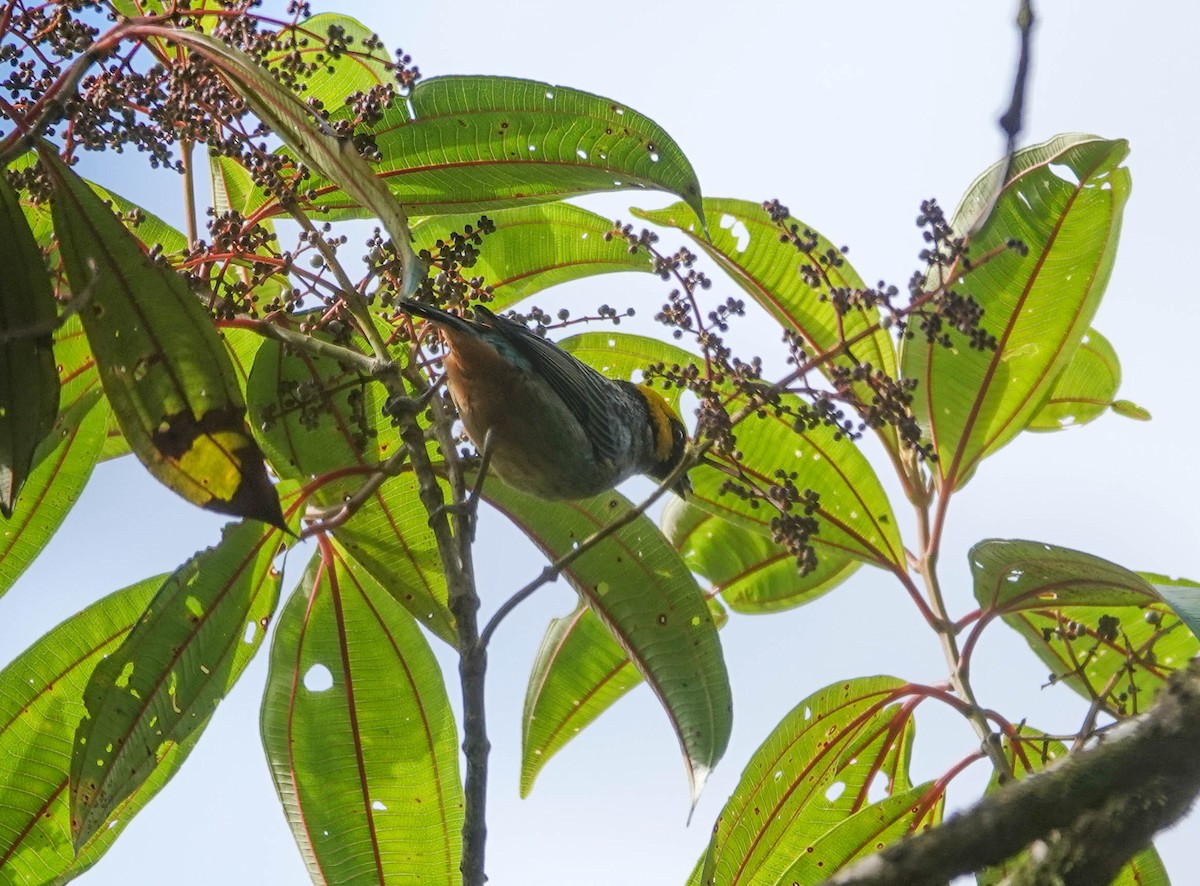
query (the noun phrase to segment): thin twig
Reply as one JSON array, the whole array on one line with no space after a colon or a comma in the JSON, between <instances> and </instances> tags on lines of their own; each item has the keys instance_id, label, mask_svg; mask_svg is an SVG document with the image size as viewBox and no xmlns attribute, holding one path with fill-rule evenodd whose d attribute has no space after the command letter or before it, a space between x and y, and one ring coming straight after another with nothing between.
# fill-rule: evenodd
<instances>
[{"instance_id":1,"label":"thin twig","mask_svg":"<svg viewBox=\"0 0 1200 886\"><path fill-rule=\"evenodd\" d=\"M544 585L556 579L570 564L621 529L633 522L676 484L699 457L699 449L692 451L691 457L685 457L651 494L638 505L629 509L584 540L576 547L544 568L541 573L504 602L493 615L480 635L481 644L486 645L501 622L512 610Z\"/></svg>"},{"instance_id":2,"label":"thin twig","mask_svg":"<svg viewBox=\"0 0 1200 886\"><path fill-rule=\"evenodd\" d=\"M288 201L285 206L290 215L308 235L310 241L318 250L340 286L339 294L378 359L382 361L390 360L389 351L375 323L366 300L350 279L329 243L308 217L294 202Z\"/></svg>"}]
</instances>

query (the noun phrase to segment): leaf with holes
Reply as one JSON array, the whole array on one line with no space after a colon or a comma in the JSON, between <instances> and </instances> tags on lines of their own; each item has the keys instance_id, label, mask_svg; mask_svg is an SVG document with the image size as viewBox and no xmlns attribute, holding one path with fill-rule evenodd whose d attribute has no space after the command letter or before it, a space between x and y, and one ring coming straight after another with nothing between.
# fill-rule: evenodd
<instances>
[{"instance_id":1,"label":"leaf with holes","mask_svg":"<svg viewBox=\"0 0 1200 886\"><path fill-rule=\"evenodd\" d=\"M680 147L663 128L638 112L611 99L534 80L488 76L444 76L418 82L406 101L385 110L381 120L362 133L373 143L373 170L413 215L473 213L560 200L589 193L626 189L657 189L678 195L702 216L699 184L693 169ZM365 204L335 176L307 182L316 192L316 203L333 219L362 217ZM258 209L259 214L277 211L272 197Z\"/></svg>"},{"instance_id":2,"label":"leaf with holes","mask_svg":"<svg viewBox=\"0 0 1200 886\"><path fill-rule=\"evenodd\" d=\"M726 668L714 618L695 580L663 536L648 518L640 514L632 523L617 530L565 568L562 574L586 601L664 705L683 749L694 803L707 778L727 747L732 723L732 701ZM488 481L483 492L489 501L517 525L552 561L563 556L623 515L632 505L615 491L575 502L548 502L519 492L497 481Z\"/></svg>"},{"instance_id":3,"label":"leaf with holes","mask_svg":"<svg viewBox=\"0 0 1200 886\"><path fill-rule=\"evenodd\" d=\"M1128 143L1072 133L1016 152L1006 182L998 181L1010 164L1001 160L972 184L951 222L957 235L967 236L973 264L955 280L954 290L970 294L984 310L982 325L998 342L996 350L973 350L962 335L951 334L951 347L930 343L918 329L904 345L901 364L904 376L919 383L912 407L934 443L940 481L947 490L963 485L983 458L1002 447L1027 426L1051 394L1056 380L1073 358L1104 293L1113 264L1131 177L1123 165ZM1024 245L1020 251L1006 245L1016 239Z\"/></svg>"},{"instance_id":4,"label":"leaf with holes","mask_svg":"<svg viewBox=\"0 0 1200 886\"><path fill-rule=\"evenodd\" d=\"M1027 541L987 540L976 545L969 554L981 616L969 635L964 653L974 646L986 625L998 615L1015 628L1051 670L1051 680L1064 682L1089 701L1099 701L1103 708L1117 718L1143 710L1170 674L1200 652L1200 642L1187 623L1187 605L1200 602L1200 583L1135 573L1103 559L1074 550ZM1171 607L1170 594L1179 610Z\"/></svg>"},{"instance_id":5,"label":"leaf with holes","mask_svg":"<svg viewBox=\"0 0 1200 886\"><path fill-rule=\"evenodd\" d=\"M1067 748L1059 741L1047 738L1044 733L1023 724L1017 727L1018 736L1006 735L1001 736L1003 752L1014 775L1019 779L1041 771L1067 756ZM1157 852L1151 845L1136 854L1121 870L1109 886L1171 886ZM1009 878L1027 857L1027 853L1023 853L998 865L986 868L976 874L976 886L997 886L1009 882ZM997 775L994 771L984 793L991 794L1001 788Z\"/></svg>"},{"instance_id":6,"label":"leaf with holes","mask_svg":"<svg viewBox=\"0 0 1200 886\"><path fill-rule=\"evenodd\" d=\"M651 272L654 268L645 252L630 253L628 245L622 237L607 237L614 227L614 222L587 210L564 202L462 214L433 216L413 226L414 250L436 253L439 241L447 241L453 232L476 239L478 258L463 273L469 277L480 277L492 290L491 310L498 311L551 286L596 275L624 271ZM481 236L479 226L481 218L486 218L495 229Z\"/></svg>"},{"instance_id":7,"label":"leaf with holes","mask_svg":"<svg viewBox=\"0 0 1200 886\"><path fill-rule=\"evenodd\" d=\"M92 675L83 698L87 713L78 728L71 763L71 829L77 848L92 838L114 811L151 776L162 753L172 745L186 743L203 728L214 709L242 673L262 641L276 605L282 576L272 564L281 544L281 531L248 521L227 526L218 545L197 554L163 583L139 622L118 649L108 655Z\"/></svg>"},{"instance_id":8,"label":"leaf with holes","mask_svg":"<svg viewBox=\"0 0 1200 886\"><path fill-rule=\"evenodd\" d=\"M5 269L4 285L0 288L0 515L11 518L17 497L29 476L36 450L52 429L59 411L60 388L52 342L58 311L44 257L23 214L16 192L4 177L0 175L0 257Z\"/></svg>"},{"instance_id":9,"label":"leaf with holes","mask_svg":"<svg viewBox=\"0 0 1200 886\"><path fill-rule=\"evenodd\" d=\"M280 527L283 523L278 498L246 423L244 403L231 362L209 316L181 276L153 261L98 196L48 148L41 155L54 189L52 206L56 231L74 298L85 300L80 316L108 398L131 448L152 474L189 501L217 512L256 518Z\"/></svg>"},{"instance_id":10,"label":"leaf with holes","mask_svg":"<svg viewBox=\"0 0 1200 886\"><path fill-rule=\"evenodd\" d=\"M115 650L140 619L145 607L166 576L157 576L105 597L44 635L0 671L0 795L6 799L0 805L0 883L66 882L94 865L141 807L170 779L190 750L190 744L163 746L146 781L118 807L76 855L71 833L68 784L70 759L75 730L84 711L83 694L93 669Z\"/></svg>"},{"instance_id":11,"label":"leaf with holes","mask_svg":"<svg viewBox=\"0 0 1200 886\"><path fill-rule=\"evenodd\" d=\"M945 802L945 791L934 782L928 782L908 790L895 793L861 809L831 828L815 840L776 882L793 886L816 886L827 881L829 876L854 862L871 855L904 838L937 826L942 820Z\"/></svg>"},{"instance_id":12,"label":"leaf with holes","mask_svg":"<svg viewBox=\"0 0 1200 886\"><path fill-rule=\"evenodd\" d=\"M642 682L642 677L625 652L592 610L581 601L572 614L551 620L535 659L526 695L522 724L522 762L520 788L522 798L530 794L535 779L547 762L578 734L634 687ZM719 604L710 599L709 606L719 630L728 618Z\"/></svg>"},{"instance_id":13,"label":"leaf with holes","mask_svg":"<svg viewBox=\"0 0 1200 886\"><path fill-rule=\"evenodd\" d=\"M890 677L872 677L836 683L802 700L755 751L730 799L718 817L709 846L690 883L730 885L776 883L804 857L815 842L868 805L868 793L878 778L886 779L889 797L911 790L908 766L914 732L912 713L920 697L910 695L908 684ZM927 808L938 814L941 802L928 795Z\"/></svg>"},{"instance_id":14,"label":"leaf with holes","mask_svg":"<svg viewBox=\"0 0 1200 886\"><path fill-rule=\"evenodd\" d=\"M420 629L392 597L335 545L324 541L282 612L275 633L261 719L263 744L286 815L314 882L431 883L458 884L464 797L459 779L457 732L438 663Z\"/></svg>"},{"instance_id":15,"label":"leaf with holes","mask_svg":"<svg viewBox=\"0 0 1200 886\"><path fill-rule=\"evenodd\" d=\"M1121 379L1120 363L1115 351L1106 338L1093 329L1089 329L1068 364L1056 380L1048 398L1029 423L1027 429L1033 431L1056 431L1089 423L1114 406Z\"/></svg>"},{"instance_id":16,"label":"leaf with holes","mask_svg":"<svg viewBox=\"0 0 1200 886\"><path fill-rule=\"evenodd\" d=\"M805 576L799 572L795 557L769 539L715 516L692 504L673 497L664 509L661 524L664 532L680 553L690 569L708 580L714 592L734 611L746 614L770 613L797 607L813 601L845 581L860 565L858 561L830 552L821 554L815 569Z\"/></svg>"},{"instance_id":17,"label":"leaf with holes","mask_svg":"<svg viewBox=\"0 0 1200 886\"><path fill-rule=\"evenodd\" d=\"M843 350L828 364L816 367L829 376L831 367L852 368L864 362L894 380L898 375L895 348L887 332L881 328L878 308L858 305L840 312L834 305L866 289L863 280L831 241L789 216L784 224L796 228L797 242L781 242L782 232L761 204L736 199L706 198L703 202L706 217L719 220L711 235L696 226L694 218L682 203L653 211L633 210L636 217L683 231L784 328L797 334L811 356ZM870 407L876 393L868 383L860 382L853 387L865 409ZM893 454L899 451L895 430L887 425L880 429L880 436Z\"/></svg>"}]
</instances>

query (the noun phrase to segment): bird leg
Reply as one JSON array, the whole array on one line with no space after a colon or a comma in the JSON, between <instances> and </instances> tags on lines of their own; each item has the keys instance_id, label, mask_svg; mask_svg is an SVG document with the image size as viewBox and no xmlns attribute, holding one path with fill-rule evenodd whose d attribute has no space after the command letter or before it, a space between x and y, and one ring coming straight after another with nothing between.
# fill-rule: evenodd
<instances>
[{"instance_id":1,"label":"bird leg","mask_svg":"<svg viewBox=\"0 0 1200 886\"><path fill-rule=\"evenodd\" d=\"M455 515L460 522L460 532L465 532L471 544L475 541L476 519L477 511L493 450L493 435L490 428L484 438L475 479L470 492L464 501L443 505L430 516L430 520L447 513Z\"/></svg>"}]
</instances>

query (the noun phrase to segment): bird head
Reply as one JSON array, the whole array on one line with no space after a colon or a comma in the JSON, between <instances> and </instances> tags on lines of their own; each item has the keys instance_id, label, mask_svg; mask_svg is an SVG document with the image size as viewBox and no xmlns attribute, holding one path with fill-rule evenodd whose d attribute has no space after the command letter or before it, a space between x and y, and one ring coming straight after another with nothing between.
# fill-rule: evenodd
<instances>
[{"instance_id":1,"label":"bird head","mask_svg":"<svg viewBox=\"0 0 1200 886\"><path fill-rule=\"evenodd\" d=\"M647 473L650 477L661 482L669 476L685 457L688 440L687 428L677 412L657 391L646 385L638 385L637 389L645 400L652 429L653 462ZM693 490L688 476L685 472L672 487L672 491L684 499Z\"/></svg>"}]
</instances>

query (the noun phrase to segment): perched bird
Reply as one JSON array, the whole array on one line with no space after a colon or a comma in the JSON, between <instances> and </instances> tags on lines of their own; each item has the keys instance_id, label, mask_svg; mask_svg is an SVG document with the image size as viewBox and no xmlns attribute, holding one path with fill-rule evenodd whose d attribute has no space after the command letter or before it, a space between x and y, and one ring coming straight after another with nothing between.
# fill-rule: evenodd
<instances>
[{"instance_id":1,"label":"perched bird","mask_svg":"<svg viewBox=\"0 0 1200 886\"><path fill-rule=\"evenodd\" d=\"M470 438L481 452L490 447L491 465L507 484L546 499L578 499L610 489L634 474L646 474L661 482L683 459L688 438L686 428L676 411L652 388L606 377L524 326L474 304L472 320L407 299L399 306L411 315L428 319L440 329L451 349L444 359L449 389ZM682 497L692 489L685 473L672 489Z\"/></svg>"}]
</instances>

